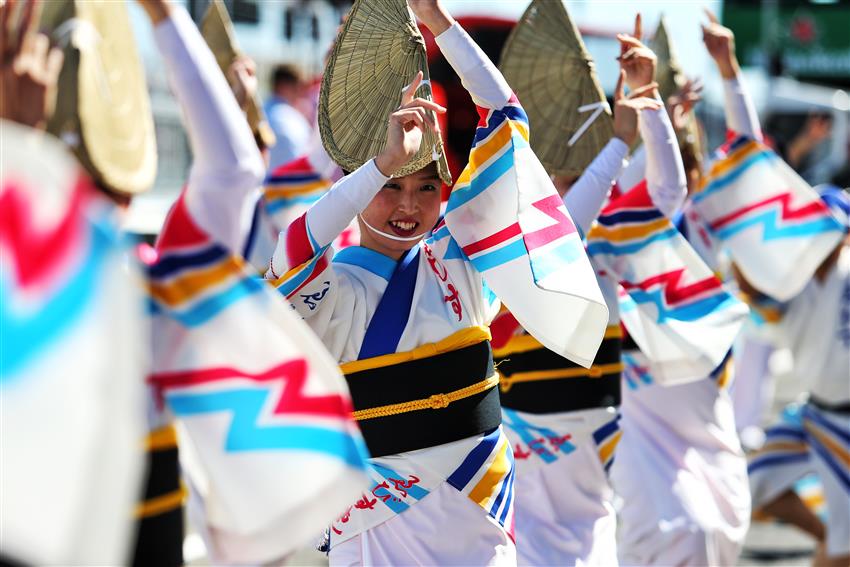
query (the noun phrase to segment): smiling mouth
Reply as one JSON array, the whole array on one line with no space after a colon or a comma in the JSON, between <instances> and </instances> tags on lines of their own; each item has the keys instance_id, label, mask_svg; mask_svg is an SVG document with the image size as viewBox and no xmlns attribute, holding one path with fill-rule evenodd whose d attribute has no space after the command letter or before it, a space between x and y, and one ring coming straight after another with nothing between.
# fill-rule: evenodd
<instances>
[{"instance_id":1,"label":"smiling mouth","mask_svg":"<svg viewBox=\"0 0 850 567\"><path fill-rule=\"evenodd\" d=\"M419 223L414 221L389 221L388 224L391 229L397 236L408 237L413 235Z\"/></svg>"}]
</instances>

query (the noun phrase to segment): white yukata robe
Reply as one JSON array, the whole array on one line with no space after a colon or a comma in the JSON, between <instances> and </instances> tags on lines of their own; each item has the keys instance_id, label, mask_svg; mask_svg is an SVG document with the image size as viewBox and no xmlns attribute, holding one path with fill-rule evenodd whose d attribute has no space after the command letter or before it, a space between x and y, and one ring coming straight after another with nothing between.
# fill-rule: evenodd
<instances>
[{"instance_id":1,"label":"white yukata robe","mask_svg":"<svg viewBox=\"0 0 850 567\"><path fill-rule=\"evenodd\" d=\"M416 277L408 315L390 352L413 357L440 352L443 343L465 336L489 338L487 327L500 306L491 288L498 285L516 306L512 309L552 347L587 364L592 359L603 333L608 313L574 227L547 176L527 145L527 119L499 73L457 24L436 38L437 42L472 94L482 116L468 167L458 180L447 207L446 221L404 258L416 263ZM513 455L508 441L500 428L451 443L371 459L373 487L330 527L330 560L332 564L513 564L516 560L513 539ZM273 276L289 270L274 282L345 369L357 369L370 322L399 263L362 247L348 247L335 256L327 244L364 208L386 180L371 160L336 185L282 236L272 261ZM582 336L558 336L555 323L575 329L581 320L586 328Z\"/></svg>"},{"instance_id":2,"label":"white yukata robe","mask_svg":"<svg viewBox=\"0 0 850 567\"><path fill-rule=\"evenodd\" d=\"M0 449L2 464L0 479L0 564L119 564L126 561L134 537L132 514L145 478L143 442L146 431L144 378L148 371L147 344L149 331L144 312L144 294L138 283L140 274L127 260L130 250L117 228L113 206L102 197L65 147L53 137L0 119L3 168L0 184L0 321Z\"/></svg>"},{"instance_id":3,"label":"white yukata robe","mask_svg":"<svg viewBox=\"0 0 850 567\"><path fill-rule=\"evenodd\" d=\"M653 371L651 361L641 351L624 351L624 377L626 384L621 408L623 435L611 473L612 484L623 503L620 511L619 554L621 563L632 565L730 565L736 562L749 525L750 505L745 459L737 435L732 404L728 391L732 371L727 361L692 382L662 386ZM690 200L682 204L659 200L652 194L655 205L671 218L681 206L683 220L678 224L679 229L706 265L717 274L722 267L721 248ZM724 81L728 127L754 137L759 135L758 119L741 83L736 79ZM620 305L624 320L631 308L629 300Z\"/></svg>"},{"instance_id":4,"label":"white yukata robe","mask_svg":"<svg viewBox=\"0 0 850 567\"><path fill-rule=\"evenodd\" d=\"M626 326L635 333L666 383L674 383L696 379L721 363L740 325L746 308L727 294L718 281L653 203L649 193L684 194L684 175L676 176L678 150L666 113L650 111L642 123L653 129L643 137L654 141L649 158L667 165L666 170L651 167L654 177L635 190L609 204L600 214L599 209L617 175L626 147L619 140L613 140L585 172L592 178L603 173L594 193L583 175L564 200L588 234L588 250L610 312L606 340L621 341L619 285L628 290L621 293L630 298ZM517 530L518 556L521 564L560 564L609 565L617 563L616 522L608 474L621 433L615 408L601 405L597 408L539 414L503 407L504 424L517 459ZM510 320L503 315L492 327L500 345L507 340L507 347L495 349L497 358L507 358L541 346L522 333L503 339ZM619 356L614 364L607 354L603 362L595 362L588 373L576 368L562 369L574 380L592 381L597 377L616 373L618 381L622 365ZM543 372L506 363L516 373L503 378L503 390L525 387L523 374L534 383L536 374L552 375L549 364ZM619 390L612 392L608 406L619 406ZM609 159L620 143L624 152ZM576 202L585 190L584 202ZM576 394L584 391L577 382Z\"/></svg>"},{"instance_id":5,"label":"white yukata robe","mask_svg":"<svg viewBox=\"0 0 850 567\"><path fill-rule=\"evenodd\" d=\"M847 410L850 405L850 263L850 245L843 244L836 264L821 283L813 278L799 295L781 306L779 320L766 328L779 346L789 347L794 358L795 373L812 396L800 413L801 422L795 426L783 422L767 429L766 444L750 458L750 471L755 505L765 505L812 471L817 473L822 485L826 503L827 553L830 557L850 554L850 421Z\"/></svg>"},{"instance_id":6,"label":"white yukata robe","mask_svg":"<svg viewBox=\"0 0 850 567\"><path fill-rule=\"evenodd\" d=\"M263 175L263 163L249 127L213 57L187 12L176 7L170 16L157 25L154 32L176 96L182 108L194 158L186 187L168 216L148 271L153 333L153 367L149 382L158 419L178 422L183 470L192 493L188 513L204 539L212 563L266 563L280 560L307 543L367 484L365 445L350 415L350 398L338 368L306 326L290 310L288 304L239 257Z\"/></svg>"}]
</instances>

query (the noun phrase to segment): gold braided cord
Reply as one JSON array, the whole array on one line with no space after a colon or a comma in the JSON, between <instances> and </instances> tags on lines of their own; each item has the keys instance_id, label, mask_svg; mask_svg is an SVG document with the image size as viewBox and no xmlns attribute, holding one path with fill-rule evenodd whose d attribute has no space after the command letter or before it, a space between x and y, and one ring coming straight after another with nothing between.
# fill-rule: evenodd
<instances>
[{"instance_id":1,"label":"gold braided cord","mask_svg":"<svg viewBox=\"0 0 850 567\"><path fill-rule=\"evenodd\" d=\"M613 123L604 92L599 84L594 63L582 40L578 30L571 20L562 2L553 0L533 0L510 35L501 55L500 69L528 115L530 128L530 145L549 174L578 177L613 136ZM605 110L596 116L571 147L568 143L595 113L591 110L579 112L580 106L604 103Z\"/></svg>"},{"instance_id":2,"label":"gold braided cord","mask_svg":"<svg viewBox=\"0 0 850 567\"><path fill-rule=\"evenodd\" d=\"M415 411L430 409L436 410L445 408L451 403L470 397L496 387L500 380L498 374L494 374L493 376L464 388L443 394L436 394L427 398L361 410L353 411L353 418L358 421L390 416Z\"/></svg>"},{"instance_id":3,"label":"gold braided cord","mask_svg":"<svg viewBox=\"0 0 850 567\"><path fill-rule=\"evenodd\" d=\"M569 368L538 371L520 372L507 376L502 376L500 382L500 390L507 393L514 384L534 381L551 380L582 377L599 378L605 375L622 372L624 366L622 362L597 365L593 365L590 369L580 368Z\"/></svg>"}]
</instances>

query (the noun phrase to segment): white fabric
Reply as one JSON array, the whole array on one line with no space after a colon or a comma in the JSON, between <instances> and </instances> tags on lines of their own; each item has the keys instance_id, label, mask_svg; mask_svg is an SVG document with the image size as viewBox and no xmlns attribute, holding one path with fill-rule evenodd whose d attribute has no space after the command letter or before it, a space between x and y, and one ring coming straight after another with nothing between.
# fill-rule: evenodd
<instances>
[{"instance_id":1,"label":"white fabric","mask_svg":"<svg viewBox=\"0 0 850 567\"><path fill-rule=\"evenodd\" d=\"M307 211L307 221L313 238L323 246L333 241L351 222L356 216L364 210L389 178L381 173L373 158L355 171L339 180L325 195Z\"/></svg>"},{"instance_id":2,"label":"white fabric","mask_svg":"<svg viewBox=\"0 0 850 567\"><path fill-rule=\"evenodd\" d=\"M223 246L230 254L210 264L219 279L213 289L201 288L198 302L198 283L181 286L183 304L157 310L154 320L155 376L169 407L182 421L181 460L204 515L202 528L211 558L219 562L263 562L277 559L301 546L366 484L361 438L346 411L325 410L321 418L298 412L298 397L308 401L313 396L339 397L340 408L349 402L345 386L334 361L327 357L317 339L292 315L274 292L252 281L235 255L242 250L265 169L252 134L211 52L185 10L175 7L171 17L158 24L154 31L189 133L193 164L183 198L193 227L166 225L160 240L160 253L179 264L181 252L218 251ZM216 382L168 389L166 377L189 371L201 375L209 369L234 373ZM256 408L245 397L245 392L272 397L301 380L305 392L291 391L292 399ZM205 300L216 312L199 321L180 320ZM297 449L300 435L327 439L327 445L311 450ZM271 370L278 375L265 382L238 379L241 371L249 376ZM191 267L175 273L170 281L153 281L154 286L164 287L187 275L192 281ZM282 444L274 426L291 427L290 448ZM203 404L204 395L218 398L221 408L217 411ZM185 233L204 235L187 244L179 239ZM262 336L264 341L232 340L236 337ZM245 295L226 294L230 286Z\"/></svg>"},{"instance_id":3,"label":"white fabric","mask_svg":"<svg viewBox=\"0 0 850 567\"><path fill-rule=\"evenodd\" d=\"M632 152L629 162L617 180L617 183L622 193L626 193L633 188L645 178L647 153L642 143L641 145Z\"/></svg>"},{"instance_id":4,"label":"white fabric","mask_svg":"<svg viewBox=\"0 0 850 567\"><path fill-rule=\"evenodd\" d=\"M598 216L610 193L614 183L628 162L627 158L629 150L628 146L620 138L613 137L585 170L579 178L564 196L564 203L577 227L586 235L594 221Z\"/></svg>"},{"instance_id":5,"label":"white fabric","mask_svg":"<svg viewBox=\"0 0 850 567\"><path fill-rule=\"evenodd\" d=\"M138 274L109 216L113 209L97 197L77 162L55 138L0 119L1 172L0 191L4 219L0 233L0 420L0 552L10 561L36 565L104 565L125 563L133 539L131 515L144 481L143 439L146 433L144 383L148 370L147 329Z\"/></svg>"},{"instance_id":6,"label":"white fabric","mask_svg":"<svg viewBox=\"0 0 850 567\"><path fill-rule=\"evenodd\" d=\"M827 517L825 523L827 529L826 540L827 555L831 557L841 556L850 554L850 489L839 480L834 471L817 451L812 450L810 453L812 457L812 464L822 484L826 503ZM819 415L846 436L850 438L850 416L815 409ZM850 468L845 461L843 471L846 476ZM833 454L835 461L842 459L841 455ZM845 456L847 444L843 447Z\"/></svg>"},{"instance_id":7,"label":"white fabric","mask_svg":"<svg viewBox=\"0 0 850 567\"><path fill-rule=\"evenodd\" d=\"M481 441L478 435L452 443L370 460L374 466L390 469L402 480L416 476L418 487L429 492L420 500L410 491L412 498L401 513L389 513L383 503L372 506L368 492L359 508L356 502L331 527L331 564L515 564L515 552L508 533L490 514L507 515L506 526L512 522L510 498L497 498L498 494L509 493L512 482L512 459L508 443L501 435L497 447L483 463L468 486L471 491L490 470L503 472L490 491L491 474L484 483L490 496L476 504L465 492L444 482ZM291 267L296 270L277 284L339 363L357 360L367 329L398 260L356 245L334 254L328 246L369 203L386 181L372 160L339 182L306 212L305 223L295 223L282 235L272 262L278 275ZM457 244L446 230L418 243L417 275L408 319L395 351L409 351L424 344L436 342L471 326L487 326L498 310L499 302L486 288L481 274L457 250ZM446 55L475 75L485 57L472 42L458 41L446 48ZM492 64L486 70L497 77L464 81L470 88L505 83ZM292 250L312 251L313 259L292 256ZM303 274L307 275L306 281L290 286ZM455 29L462 41L466 36L462 30Z\"/></svg>"},{"instance_id":8,"label":"white fabric","mask_svg":"<svg viewBox=\"0 0 850 567\"><path fill-rule=\"evenodd\" d=\"M275 144L269 149L270 165L271 170L289 162L301 155L310 146L313 135L313 130L309 122L301 112L284 99L273 95L266 102L264 106L264 113L275 136Z\"/></svg>"},{"instance_id":9,"label":"white fabric","mask_svg":"<svg viewBox=\"0 0 850 567\"><path fill-rule=\"evenodd\" d=\"M193 160L186 191L186 202L193 216L202 228L230 250L241 250L252 221L253 209L265 171L264 163L241 110L216 61L187 12L181 7L174 7L171 16L158 24L154 30L155 39L163 58L174 94L180 104L193 155Z\"/></svg>"},{"instance_id":10,"label":"white fabric","mask_svg":"<svg viewBox=\"0 0 850 567\"><path fill-rule=\"evenodd\" d=\"M724 99L727 128L740 135L745 135L761 141L762 135L759 118L752 100L741 78L737 75L734 79L723 79Z\"/></svg>"},{"instance_id":11,"label":"white fabric","mask_svg":"<svg viewBox=\"0 0 850 567\"><path fill-rule=\"evenodd\" d=\"M516 565L516 548L502 527L464 494L445 482L416 505L380 525L332 547L328 556L330 565L336 567L367 565L482 565L505 566Z\"/></svg>"},{"instance_id":12,"label":"white fabric","mask_svg":"<svg viewBox=\"0 0 850 567\"><path fill-rule=\"evenodd\" d=\"M655 110L647 109L642 111L639 126L646 153L645 175L649 192L657 208L669 218L682 205L687 193L687 181L676 135L665 108ZM625 191L631 187L624 187Z\"/></svg>"},{"instance_id":13,"label":"white fabric","mask_svg":"<svg viewBox=\"0 0 850 567\"><path fill-rule=\"evenodd\" d=\"M734 565L749 526L750 502L745 460L737 436L731 402L726 391L713 380L706 379L695 382L667 387L635 381L638 387L624 389L621 409L623 436L610 474L616 492L624 501L620 512L619 556L622 563L630 565ZM640 353L631 353L638 361L638 367L646 367Z\"/></svg>"},{"instance_id":14,"label":"white fabric","mask_svg":"<svg viewBox=\"0 0 850 567\"><path fill-rule=\"evenodd\" d=\"M530 428L521 428L513 425L509 414L504 417L504 427L514 449L517 471L516 483L515 522L518 565L593 565L608 567L617 565L616 518L612 500L613 494L592 433L616 417L612 410L594 409L543 415L515 412ZM529 447L528 434L541 442ZM544 432L553 432L558 439L548 439ZM543 461L542 452L549 462Z\"/></svg>"},{"instance_id":15,"label":"white fabric","mask_svg":"<svg viewBox=\"0 0 850 567\"><path fill-rule=\"evenodd\" d=\"M837 263L829 273L822 284L814 277L800 294L790 301L780 321L774 329L777 340L792 351L795 368L799 369L799 377L811 393L827 403L837 404L850 402L850 305L850 245L844 244Z\"/></svg>"},{"instance_id":16,"label":"white fabric","mask_svg":"<svg viewBox=\"0 0 850 567\"><path fill-rule=\"evenodd\" d=\"M451 27L434 38L441 52L460 78L465 88L469 93L476 105L487 108L501 109L513 95L512 90L496 67L456 21Z\"/></svg>"},{"instance_id":17,"label":"white fabric","mask_svg":"<svg viewBox=\"0 0 850 567\"><path fill-rule=\"evenodd\" d=\"M770 379L769 359L774 351L773 346L758 337L751 323L743 327L734 351L735 379L730 388L730 394L735 412L735 420L738 431L742 432L748 428L757 428L762 425L764 416L771 402L769 389Z\"/></svg>"}]
</instances>

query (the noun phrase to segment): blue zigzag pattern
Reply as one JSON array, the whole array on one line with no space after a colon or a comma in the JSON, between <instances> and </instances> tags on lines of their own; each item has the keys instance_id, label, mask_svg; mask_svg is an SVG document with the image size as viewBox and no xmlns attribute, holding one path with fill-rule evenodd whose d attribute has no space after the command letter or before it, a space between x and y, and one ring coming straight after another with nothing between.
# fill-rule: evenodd
<instances>
[{"instance_id":1,"label":"blue zigzag pattern","mask_svg":"<svg viewBox=\"0 0 850 567\"><path fill-rule=\"evenodd\" d=\"M223 449L229 452L288 450L321 453L341 459L349 466L360 469L364 467L364 458L368 453L362 441L344 431L310 425L259 425L259 418L272 391L267 388L238 388L213 392L195 393L167 393L168 405L179 418L211 413L226 412L231 414L232 418Z\"/></svg>"},{"instance_id":2,"label":"blue zigzag pattern","mask_svg":"<svg viewBox=\"0 0 850 567\"><path fill-rule=\"evenodd\" d=\"M738 233L750 227L759 225L763 227L763 240L767 241L779 239L806 236L835 231L840 232L842 228L838 221L828 215L805 222L790 224L781 220L781 212L780 205L729 225L714 232L722 240L726 240Z\"/></svg>"}]
</instances>

